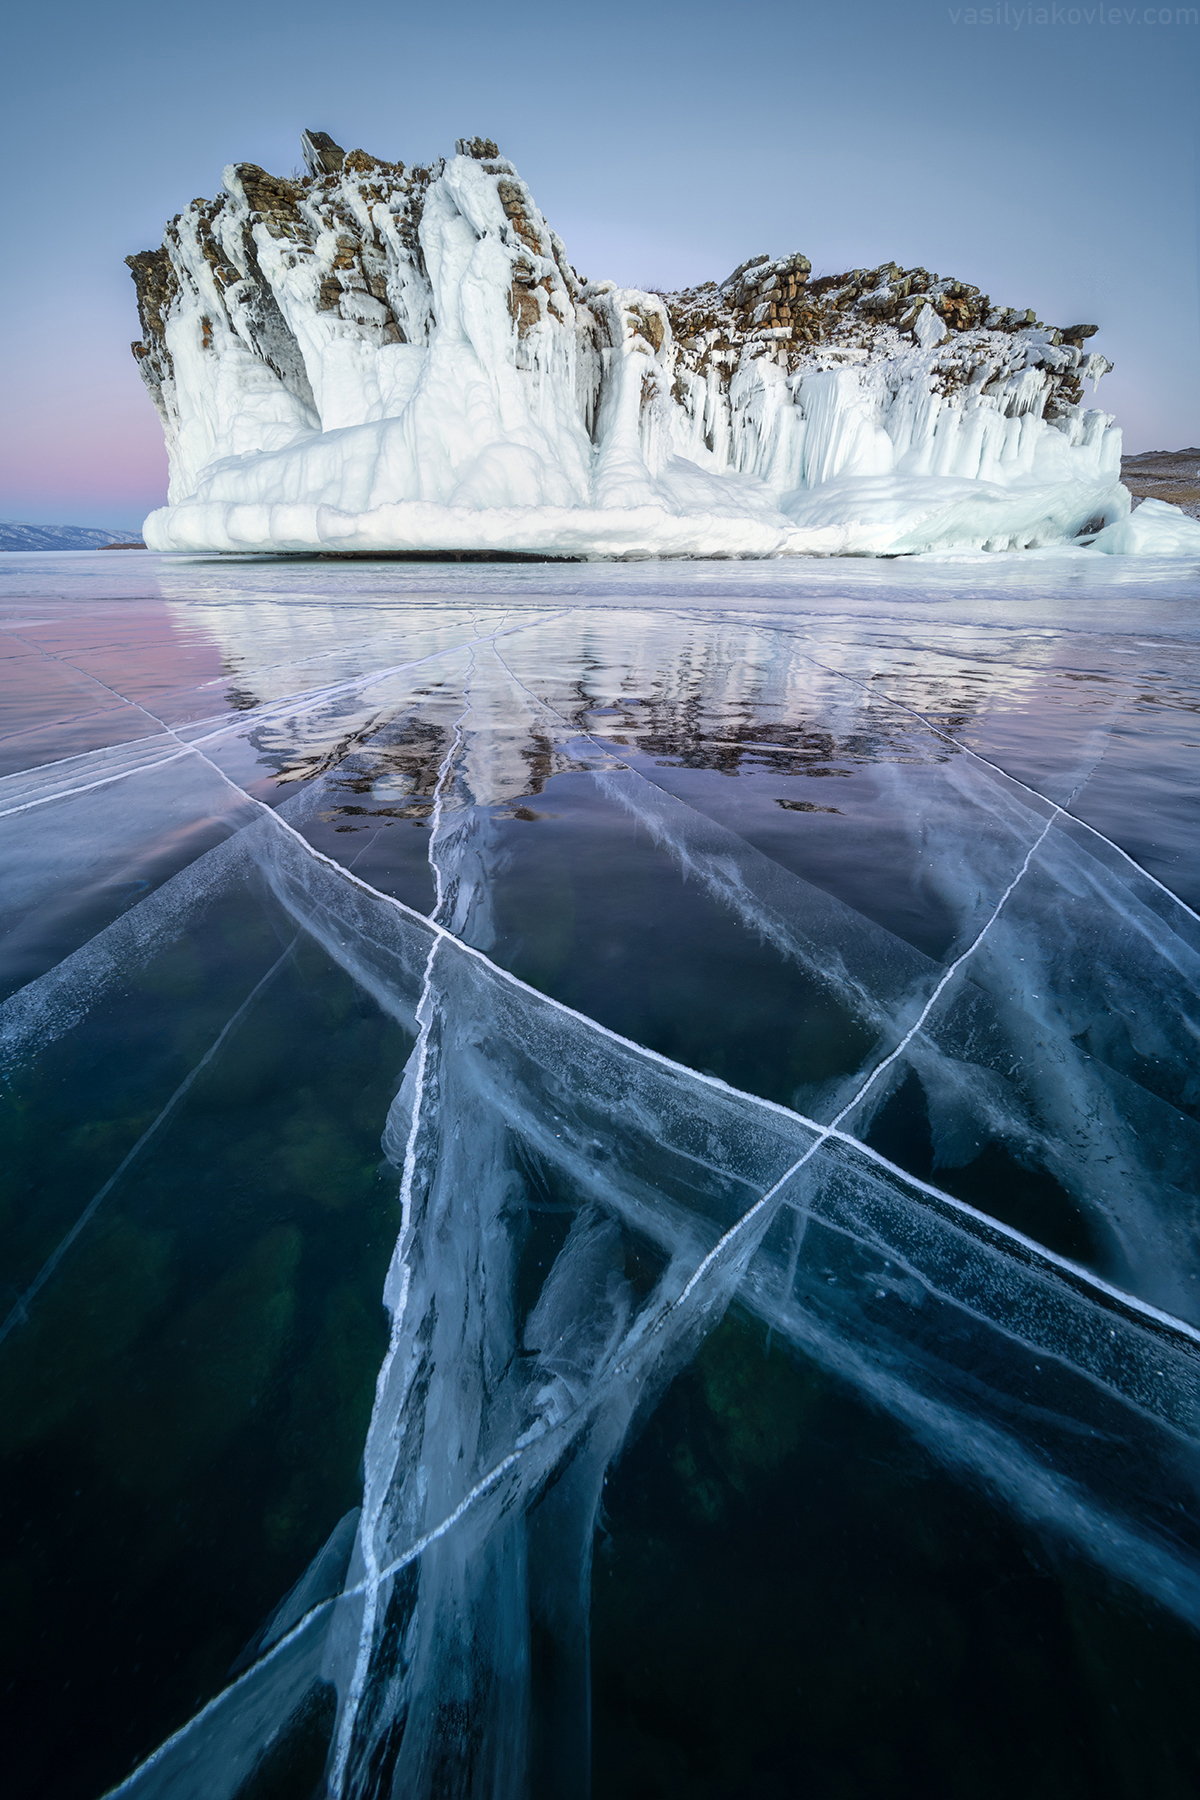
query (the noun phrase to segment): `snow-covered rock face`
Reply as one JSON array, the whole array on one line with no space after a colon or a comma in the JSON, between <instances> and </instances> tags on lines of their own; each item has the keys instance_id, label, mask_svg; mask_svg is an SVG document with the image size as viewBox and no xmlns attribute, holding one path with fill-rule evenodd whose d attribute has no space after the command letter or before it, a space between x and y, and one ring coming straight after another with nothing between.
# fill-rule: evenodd
<instances>
[{"instance_id":1,"label":"snow-covered rock face","mask_svg":"<svg viewBox=\"0 0 1200 1800\"><path fill-rule=\"evenodd\" d=\"M171 467L170 504L145 522L153 549L515 552L574 556L896 554L957 547L1016 549L1065 540L1125 517L1130 498L1119 482L1120 435L1108 414L1081 408L1082 384L1110 366L1082 348L1095 327L1050 330L959 283L893 265L812 281L806 257L746 263L726 281L666 296L580 279L516 171L487 140L460 141L455 158L411 170L305 133L306 179L276 179L253 165L231 165L216 201L197 200L168 226L162 248L131 257L145 338L132 348L164 424Z\"/></svg>"}]
</instances>

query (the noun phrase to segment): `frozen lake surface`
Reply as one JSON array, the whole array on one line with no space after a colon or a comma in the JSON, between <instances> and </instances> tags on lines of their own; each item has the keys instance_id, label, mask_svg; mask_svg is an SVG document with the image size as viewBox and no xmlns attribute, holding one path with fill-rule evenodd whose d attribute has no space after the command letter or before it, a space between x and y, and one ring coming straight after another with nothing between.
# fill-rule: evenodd
<instances>
[{"instance_id":1,"label":"frozen lake surface","mask_svg":"<svg viewBox=\"0 0 1200 1800\"><path fill-rule=\"evenodd\" d=\"M609 1797L1194 1796L1200 1784L1194 1693L1200 1676L1200 856L1200 565L1063 552L937 561L562 565L176 558L120 553L4 558L0 1053L5 1075L0 1344L5 1761L16 1793L301 1800Z\"/></svg>"}]
</instances>

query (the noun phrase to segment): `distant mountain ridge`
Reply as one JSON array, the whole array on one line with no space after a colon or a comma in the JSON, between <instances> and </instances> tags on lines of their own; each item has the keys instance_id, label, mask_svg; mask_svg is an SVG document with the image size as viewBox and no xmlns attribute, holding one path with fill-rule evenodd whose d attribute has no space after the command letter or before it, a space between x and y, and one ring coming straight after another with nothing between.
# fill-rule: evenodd
<instances>
[{"instance_id":1,"label":"distant mountain ridge","mask_svg":"<svg viewBox=\"0 0 1200 1800\"><path fill-rule=\"evenodd\" d=\"M11 522L0 522L0 551L62 551L100 549L112 546L140 544L140 535L137 531L115 532L102 529L73 526L50 526Z\"/></svg>"}]
</instances>

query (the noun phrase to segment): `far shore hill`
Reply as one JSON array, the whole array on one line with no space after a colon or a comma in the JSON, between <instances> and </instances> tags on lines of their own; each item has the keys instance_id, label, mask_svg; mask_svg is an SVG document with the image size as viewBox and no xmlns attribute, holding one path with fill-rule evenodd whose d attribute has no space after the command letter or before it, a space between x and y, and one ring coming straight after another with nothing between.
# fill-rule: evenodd
<instances>
[{"instance_id":1,"label":"far shore hill","mask_svg":"<svg viewBox=\"0 0 1200 1800\"><path fill-rule=\"evenodd\" d=\"M1200 448L1194 446L1174 451L1150 451L1122 457L1122 481L1133 497L1135 507L1143 499L1152 498L1176 505L1192 517L1200 520ZM116 533L102 529L71 526L42 526L0 521L0 551L126 549L146 548L137 532Z\"/></svg>"},{"instance_id":2,"label":"far shore hill","mask_svg":"<svg viewBox=\"0 0 1200 1800\"><path fill-rule=\"evenodd\" d=\"M1200 519L1200 448L1191 447L1175 451L1151 451L1122 458L1122 481L1134 497L1135 506L1141 499L1154 498L1177 506L1194 518Z\"/></svg>"},{"instance_id":3,"label":"far shore hill","mask_svg":"<svg viewBox=\"0 0 1200 1800\"><path fill-rule=\"evenodd\" d=\"M0 551L82 551L102 549L145 549L137 529L118 532L106 529L74 526L42 525L14 522L0 522Z\"/></svg>"}]
</instances>

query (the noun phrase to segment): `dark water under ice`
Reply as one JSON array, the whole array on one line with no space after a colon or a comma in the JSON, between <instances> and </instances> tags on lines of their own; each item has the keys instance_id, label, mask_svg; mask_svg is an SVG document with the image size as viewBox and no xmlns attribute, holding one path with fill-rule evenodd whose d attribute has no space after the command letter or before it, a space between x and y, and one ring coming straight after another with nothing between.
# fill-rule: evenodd
<instances>
[{"instance_id":1,"label":"dark water under ice","mask_svg":"<svg viewBox=\"0 0 1200 1800\"><path fill-rule=\"evenodd\" d=\"M1200 570L1037 556L952 563L538 567L112 556L9 556L0 572L0 1057L5 1084L0 1222L0 1623L6 1787L59 1800L129 1796L577 1796L611 1797L1192 1796L1200 1792L1200 1231L1200 857Z\"/></svg>"}]
</instances>

